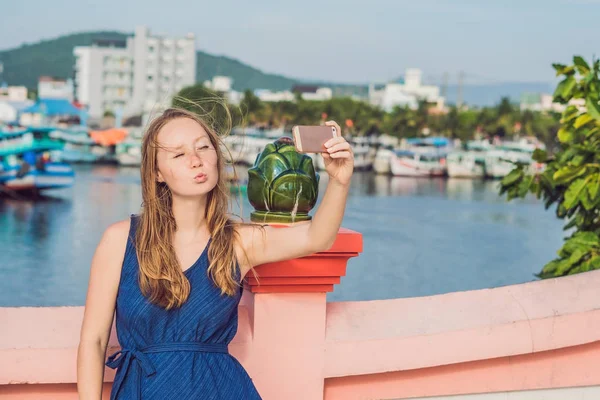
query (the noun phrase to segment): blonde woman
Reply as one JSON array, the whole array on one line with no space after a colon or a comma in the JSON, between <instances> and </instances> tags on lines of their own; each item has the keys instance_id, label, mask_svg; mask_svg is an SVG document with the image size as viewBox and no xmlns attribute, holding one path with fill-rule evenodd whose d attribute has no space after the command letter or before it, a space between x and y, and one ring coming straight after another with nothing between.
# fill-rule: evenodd
<instances>
[{"instance_id":1,"label":"blonde woman","mask_svg":"<svg viewBox=\"0 0 600 400\"><path fill-rule=\"evenodd\" d=\"M238 361L228 353L227 347L237 331L238 309L244 276L256 265L304 256L331 247L341 223L353 169L353 155L349 144L341 137L329 140L323 157L330 180L321 204L310 223L284 228L235 223L228 214L228 195L224 171L224 158L219 137L203 119L185 110L169 109L150 123L142 144L141 182L143 205L140 214L112 225L106 230L97 248L93 259L78 353L78 392L82 400L101 398L106 351L113 318L116 311L116 328L121 350L110 356L106 365L117 370L110 399L150 399L165 400L198 399L261 399L251 379Z\"/></svg>"}]
</instances>

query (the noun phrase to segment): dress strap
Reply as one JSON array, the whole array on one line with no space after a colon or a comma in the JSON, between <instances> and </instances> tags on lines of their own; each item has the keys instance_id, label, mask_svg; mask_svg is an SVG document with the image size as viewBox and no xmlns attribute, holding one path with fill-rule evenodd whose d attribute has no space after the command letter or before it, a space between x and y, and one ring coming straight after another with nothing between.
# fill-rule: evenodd
<instances>
[{"instance_id":1,"label":"dress strap","mask_svg":"<svg viewBox=\"0 0 600 400\"><path fill-rule=\"evenodd\" d=\"M137 226L139 222L139 215L134 214L130 214L130 225L128 237L128 241L130 241L132 245L133 244L135 249L135 235L137 230Z\"/></svg>"}]
</instances>

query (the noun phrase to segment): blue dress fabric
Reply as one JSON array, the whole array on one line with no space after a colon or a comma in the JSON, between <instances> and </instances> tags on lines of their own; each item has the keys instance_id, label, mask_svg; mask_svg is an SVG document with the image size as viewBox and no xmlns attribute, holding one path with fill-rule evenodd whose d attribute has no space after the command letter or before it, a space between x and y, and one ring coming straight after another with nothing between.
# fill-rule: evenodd
<instances>
[{"instance_id":1,"label":"blue dress fabric","mask_svg":"<svg viewBox=\"0 0 600 400\"><path fill-rule=\"evenodd\" d=\"M194 399L220 400L261 399L251 379L243 367L228 351L228 345L236 334L238 323L238 306L242 292L241 288L234 296L222 295L207 274L209 242L197 261L184 273L190 282L191 289L189 297L182 307L168 310L151 303L142 294L138 284L139 266L135 248L135 234L138 216L132 216L130 231L123 263L116 304L116 326L118 339L122 349L109 357L106 365L117 370L111 393L110 400L171 400Z\"/></svg>"}]
</instances>

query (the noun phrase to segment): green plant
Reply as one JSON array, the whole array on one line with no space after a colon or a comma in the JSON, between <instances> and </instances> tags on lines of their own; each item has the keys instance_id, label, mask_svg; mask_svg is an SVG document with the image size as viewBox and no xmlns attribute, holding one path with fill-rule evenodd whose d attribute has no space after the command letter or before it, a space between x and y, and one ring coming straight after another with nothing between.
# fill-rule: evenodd
<instances>
[{"instance_id":1,"label":"green plant","mask_svg":"<svg viewBox=\"0 0 600 400\"><path fill-rule=\"evenodd\" d=\"M506 194L508 199L525 197L529 192L544 200L546 209L556 203L556 214L559 218L568 220L564 230L573 230L558 253L558 257L546 264L537 276L541 278L555 277L583 272L600 268L600 83L599 79L600 61L595 60L591 66L581 57L575 56L572 65L553 64L558 76L563 76L554 93L554 101L567 105L560 120L561 126L556 135L560 147L551 157L543 150L536 150L533 155L534 161L547 164L543 173L533 174L529 173L524 165L519 165L501 181L500 194Z\"/></svg>"}]
</instances>

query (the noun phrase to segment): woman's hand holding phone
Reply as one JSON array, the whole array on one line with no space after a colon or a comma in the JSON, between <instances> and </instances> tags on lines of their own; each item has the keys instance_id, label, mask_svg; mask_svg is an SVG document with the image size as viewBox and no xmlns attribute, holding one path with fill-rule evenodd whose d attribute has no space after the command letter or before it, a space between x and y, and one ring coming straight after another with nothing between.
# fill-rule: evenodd
<instances>
[{"instance_id":1,"label":"woman's hand holding phone","mask_svg":"<svg viewBox=\"0 0 600 400\"><path fill-rule=\"evenodd\" d=\"M295 146L297 150L302 153L321 153L324 159L325 168L332 181L343 185L348 185L352 176L354 164L353 153L350 145L341 135L341 129L335 121L327 121L324 126L296 126L292 129Z\"/></svg>"}]
</instances>

